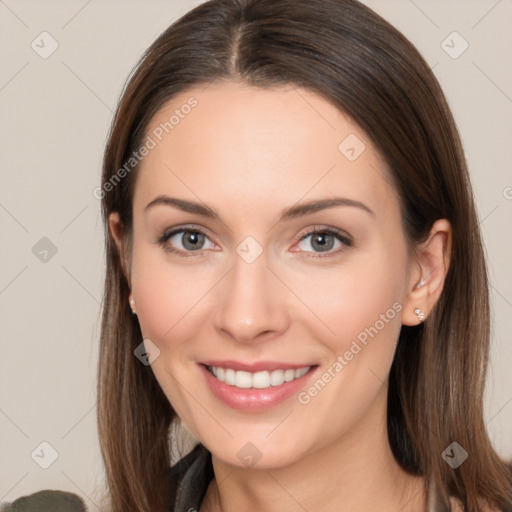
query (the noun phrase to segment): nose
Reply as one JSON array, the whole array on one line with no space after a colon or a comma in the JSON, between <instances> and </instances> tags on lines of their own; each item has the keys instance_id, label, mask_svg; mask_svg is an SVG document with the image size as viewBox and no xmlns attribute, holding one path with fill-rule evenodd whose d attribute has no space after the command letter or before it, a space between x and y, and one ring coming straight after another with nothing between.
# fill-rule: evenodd
<instances>
[{"instance_id":1,"label":"nose","mask_svg":"<svg viewBox=\"0 0 512 512\"><path fill-rule=\"evenodd\" d=\"M275 337L285 332L289 325L289 310L286 306L286 289L272 270L267 266L268 262L264 252L255 261L249 263L235 253L233 267L224 280L219 293L215 318L215 327L222 336L230 338L240 343L248 344Z\"/></svg>"}]
</instances>

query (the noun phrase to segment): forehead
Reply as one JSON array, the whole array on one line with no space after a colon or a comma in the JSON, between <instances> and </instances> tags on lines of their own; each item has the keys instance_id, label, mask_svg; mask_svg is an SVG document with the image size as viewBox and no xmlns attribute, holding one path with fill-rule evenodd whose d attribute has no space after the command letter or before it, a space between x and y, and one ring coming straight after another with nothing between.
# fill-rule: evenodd
<instances>
[{"instance_id":1,"label":"forehead","mask_svg":"<svg viewBox=\"0 0 512 512\"><path fill-rule=\"evenodd\" d=\"M152 148L143 159L138 171L134 208L142 208L158 194L167 194L195 200L199 197L217 210L237 202L261 208L287 206L300 200L323 198L330 195L342 195L371 203L373 211L388 207L397 199L390 194L391 182L386 165L370 140L359 126L331 103L314 92L293 86L265 89L228 82L191 88L170 100L156 114L146 128L146 140L151 139Z\"/></svg>"}]
</instances>

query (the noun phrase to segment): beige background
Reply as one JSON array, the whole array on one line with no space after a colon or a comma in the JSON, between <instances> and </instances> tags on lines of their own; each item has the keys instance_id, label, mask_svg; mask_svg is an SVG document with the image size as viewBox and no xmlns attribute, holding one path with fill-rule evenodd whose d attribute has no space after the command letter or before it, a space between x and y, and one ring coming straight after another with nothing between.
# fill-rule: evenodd
<instances>
[{"instance_id":1,"label":"beige background","mask_svg":"<svg viewBox=\"0 0 512 512\"><path fill-rule=\"evenodd\" d=\"M90 510L97 510L93 491L103 478L96 431L95 382L103 267L102 229L99 212L100 205L91 192L99 185L102 152L112 114L126 77L144 50L171 22L201 1L54 1L0 0L0 128L1 154L0 223L1 227L0 308L2 336L0 367L0 501L8 501L43 488L70 490L86 497ZM488 427L498 452L512 458L512 388L511 363L512 298L510 222L512 217L511 132L512 85L510 64L512 4L510 0L452 1L402 0L389 1L367 0L368 4L389 20L416 44L436 73L448 97L460 129L468 158L489 258L495 323L486 407ZM455 30L470 44L456 60L446 53L441 43ZM45 30L58 42L58 49L45 60L30 47ZM43 236L51 240L58 252L43 263L31 250ZM452 53L462 50L464 42L456 35L446 39ZM46 470L36 463L51 462L51 449L41 443L47 441L59 456Z\"/></svg>"}]
</instances>

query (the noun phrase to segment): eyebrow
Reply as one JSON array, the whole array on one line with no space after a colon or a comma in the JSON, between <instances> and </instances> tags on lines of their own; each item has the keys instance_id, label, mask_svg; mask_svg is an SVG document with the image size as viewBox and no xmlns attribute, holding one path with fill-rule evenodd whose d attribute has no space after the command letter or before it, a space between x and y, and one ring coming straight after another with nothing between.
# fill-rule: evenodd
<instances>
[{"instance_id":1,"label":"eyebrow","mask_svg":"<svg viewBox=\"0 0 512 512\"><path fill-rule=\"evenodd\" d=\"M283 210L280 216L280 221L287 220L304 216L326 209L341 206L346 206L358 208L374 216L375 212L363 203L349 198L336 197L327 199L315 200L309 202L296 205ZM187 200L175 198L163 195L159 195L145 206L145 212L157 205L165 205L177 208L188 213L198 214L210 218L220 220L220 216L211 208L203 204Z\"/></svg>"}]
</instances>

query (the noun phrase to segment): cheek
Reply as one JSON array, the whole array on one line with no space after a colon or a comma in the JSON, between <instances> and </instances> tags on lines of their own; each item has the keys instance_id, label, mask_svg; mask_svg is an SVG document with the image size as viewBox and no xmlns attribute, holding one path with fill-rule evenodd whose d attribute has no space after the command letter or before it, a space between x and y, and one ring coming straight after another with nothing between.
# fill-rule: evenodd
<instances>
[{"instance_id":1,"label":"cheek","mask_svg":"<svg viewBox=\"0 0 512 512\"><path fill-rule=\"evenodd\" d=\"M322 369L316 381L312 382L298 395L298 401L304 408L304 414L330 418L329 424L318 427L318 437L331 438L346 430L368 412L377 396L381 396L393 359L401 325L403 278L403 268L399 254L392 266L386 255L378 261L361 258L348 269L330 273L321 288L313 284L311 279L303 280L305 296L309 297L308 306L321 318L323 326L318 326L316 331L325 333L319 340L323 345L325 356L322 361ZM316 333L310 328L310 333Z\"/></svg>"},{"instance_id":2,"label":"cheek","mask_svg":"<svg viewBox=\"0 0 512 512\"><path fill-rule=\"evenodd\" d=\"M403 253L388 254L382 251L376 257L376 252L372 251L363 256L359 254L338 267L326 268L306 273L296 273L294 287L301 290L301 294L308 308L314 315L304 315L304 318L315 318L320 321L318 327L326 335L322 338L337 355L350 349L353 340L359 340L364 346L364 342L379 336L383 350L392 350L401 326L401 313L403 297L405 260Z\"/></svg>"},{"instance_id":3,"label":"cheek","mask_svg":"<svg viewBox=\"0 0 512 512\"><path fill-rule=\"evenodd\" d=\"M199 435L193 427L195 423L192 419L194 415L195 402L190 402L190 393L195 396L200 392L198 379L194 377L195 341L204 337L201 332L205 325L205 310L209 291L213 286L211 270L189 267L173 264L166 260L165 256L150 248L141 247L134 249L132 273L132 286L136 304L138 319L144 339L149 339L160 349L160 355L151 365L153 372L163 391L179 416L192 426L193 435Z\"/></svg>"},{"instance_id":4,"label":"cheek","mask_svg":"<svg viewBox=\"0 0 512 512\"><path fill-rule=\"evenodd\" d=\"M210 272L203 266L184 266L173 264L167 260L163 250L159 253L160 249L141 247L135 247L133 257L132 287L136 303L138 317L143 336L152 340L163 350L170 348L178 341L183 342L188 338L194 335L194 331L200 323L197 317L201 309L199 305L208 293L212 286Z\"/></svg>"}]
</instances>

